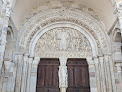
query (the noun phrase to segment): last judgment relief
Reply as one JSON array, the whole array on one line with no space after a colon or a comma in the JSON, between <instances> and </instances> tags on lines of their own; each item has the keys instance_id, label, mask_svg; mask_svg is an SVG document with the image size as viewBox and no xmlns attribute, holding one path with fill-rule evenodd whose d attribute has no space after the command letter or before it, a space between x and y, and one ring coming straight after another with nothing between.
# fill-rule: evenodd
<instances>
[{"instance_id":1,"label":"last judgment relief","mask_svg":"<svg viewBox=\"0 0 122 92\"><path fill-rule=\"evenodd\" d=\"M92 50L90 44L88 40L82 33L75 29L67 27L57 27L59 28L55 28L50 30L42 35L39 39L36 45L35 50L36 53L35 54L36 56L45 57L50 57L54 58L59 57L63 55L67 56L68 57L75 57L79 58L86 57L91 57L92 55Z\"/></svg>"}]
</instances>

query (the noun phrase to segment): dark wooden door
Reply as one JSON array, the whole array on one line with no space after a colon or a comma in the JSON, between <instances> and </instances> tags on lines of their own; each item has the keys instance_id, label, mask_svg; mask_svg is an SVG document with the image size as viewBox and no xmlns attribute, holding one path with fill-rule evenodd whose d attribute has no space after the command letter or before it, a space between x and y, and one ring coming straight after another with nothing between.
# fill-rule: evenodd
<instances>
[{"instance_id":1,"label":"dark wooden door","mask_svg":"<svg viewBox=\"0 0 122 92\"><path fill-rule=\"evenodd\" d=\"M68 87L67 92L90 92L89 76L88 65L86 59L68 59L67 65L68 67Z\"/></svg>"},{"instance_id":2,"label":"dark wooden door","mask_svg":"<svg viewBox=\"0 0 122 92\"><path fill-rule=\"evenodd\" d=\"M59 87L58 73L59 67L59 59L41 59L39 64L38 67L37 81L37 85L36 92L60 92ZM90 92L89 77L88 65L86 61L86 59L68 59L67 65L68 69L68 87L67 92Z\"/></svg>"},{"instance_id":3,"label":"dark wooden door","mask_svg":"<svg viewBox=\"0 0 122 92\"><path fill-rule=\"evenodd\" d=\"M40 59L40 62L38 66L37 82L37 85L36 92L60 92L59 89L59 82L58 77L59 63L59 59Z\"/></svg>"}]
</instances>

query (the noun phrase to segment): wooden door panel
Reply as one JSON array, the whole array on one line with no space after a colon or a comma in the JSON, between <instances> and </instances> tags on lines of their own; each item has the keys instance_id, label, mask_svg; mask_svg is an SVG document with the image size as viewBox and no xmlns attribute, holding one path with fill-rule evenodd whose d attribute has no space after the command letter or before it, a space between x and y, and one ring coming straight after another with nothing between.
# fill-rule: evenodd
<instances>
[{"instance_id":1,"label":"wooden door panel","mask_svg":"<svg viewBox=\"0 0 122 92\"><path fill-rule=\"evenodd\" d=\"M90 92L89 76L88 67L88 65L86 59L68 59L67 65L68 67L68 87L67 92Z\"/></svg>"},{"instance_id":2,"label":"wooden door panel","mask_svg":"<svg viewBox=\"0 0 122 92\"><path fill-rule=\"evenodd\" d=\"M41 59L39 64L38 67L37 81L37 85L36 92L60 92L59 89L58 75L59 65L59 60L57 59Z\"/></svg>"},{"instance_id":3,"label":"wooden door panel","mask_svg":"<svg viewBox=\"0 0 122 92\"><path fill-rule=\"evenodd\" d=\"M67 92L90 92L90 90L89 89L77 88L69 88L68 87Z\"/></svg>"},{"instance_id":4,"label":"wooden door panel","mask_svg":"<svg viewBox=\"0 0 122 92\"><path fill-rule=\"evenodd\" d=\"M54 66L53 78L54 82L53 80L53 86L57 87L58 89L59 81L58 75L59 67L58 66Z\"/></svg>"},{"instance_id":5,"label":"wooden door panel","mask_svg":"<svg viewBox=\"0 0 122 92\"><path fill-rule=\"evenodd\" d=\"M74 80L75 84L73 84L77 87L80 87L81 85L81 78L79 77L80 75L80 67L74 67Z\"/></svg>"},{"instance_id":6,"label":"wooden door panel","mask_svg":"<svg viewBox=\"0 0 122 92\"><path fill-rule=\"evenodd\" d=\"M52 86L53 78L53 72L52 74L53 70L52 66L46 66L46 73L45 78L46 76L45 82L45 86L49 87Z\"/></svg>"},{"instance_id":7,"label":"wooden door panel","mask_svg":"<svg viewBox=\"0 0 122 92\"><path fill-rule=\"evenodd\" d=\"M36 92L60 92L59 87L58 71L59 69L59 59L41 59L39 64L38 66L37 83L37 87ZM89 80L89 76L88 65L86 61L86 59L68 59L67 63L68 73L68 87L67 92L90 92Z\"/></svg>"},{"instance_id":8,"label":"wooden door panel","mask_svg":"<svg viewBox=\"0 0 122 92\"><path fill-rule=\"evenodd\" d=\"M73 67L68 66L68 87L70 87L74 86L73 83Z\"/></svg>"},{"instance_id":9,"label":"wooden door panel","mask_svg":"<svg viewBox=\"0 0 122 92\"><path fill-rule=\"evenodd\" d=\"M40 65L39 75L40 73L39 77L40 81L39 79L40 86L44 86L45 74L45 67L41 66Z\"/></svg>"}]
</instances>

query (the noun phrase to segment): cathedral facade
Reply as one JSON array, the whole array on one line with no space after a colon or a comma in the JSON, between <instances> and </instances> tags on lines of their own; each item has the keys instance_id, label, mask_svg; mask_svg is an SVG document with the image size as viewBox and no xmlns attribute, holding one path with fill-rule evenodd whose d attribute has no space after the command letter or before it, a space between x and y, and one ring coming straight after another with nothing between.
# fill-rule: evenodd
<instances>
[{"instance_id":1,"label":"cathedral facade","mask_svg":"<svg viewBox=\"0 0 122 92\"><path fill-rule=\"evenodd\" d=\"M0 0L0 92L121 92L122 90L122 0Z\"/></svg>"}]
</instances>

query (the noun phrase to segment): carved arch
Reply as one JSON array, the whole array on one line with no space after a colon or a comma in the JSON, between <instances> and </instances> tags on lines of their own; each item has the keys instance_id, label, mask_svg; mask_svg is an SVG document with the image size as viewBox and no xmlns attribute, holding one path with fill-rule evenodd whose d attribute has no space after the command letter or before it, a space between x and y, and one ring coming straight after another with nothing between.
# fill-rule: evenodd
<instances>
[{"instance_id":1,"label":"carved arch","mask_svg":"<svg viewBox=\"0 0 122 92\"><path fill-rule=\"evenodd\" d=\"M32 56L34 56L34 52L36 52L34 50L37 43L37 42L41 36L50 30L58 27L63 27L61 26L65 27L74 28L84 35L88 40L90 44L92 49L92 53L95 58L98 54L98 49L97 44L93 36L86 30L82 27L78 26L74 24L68 23L64 22L66 23L57 23L44 28L44 29L37 32L33 37L31 41L29 47L30 45L29 50L29 54Z\"/></svg>"},{"instance_id":2,"label":"carved arch","mask_svg":"<svg viewBox=\"0 0 122 92\"><path fill-rule=\"evenodd\" d=\"M97 20L93 17L88 14L85 13L81 11L73 10L63 10L62 12L62 9L52 9L54 10L50 10L43 12L42 12L36 15L32 18L25 24L21 30L22 33L21 33L18 35L20 39L18 39L19 45L20 46L24 48L28 48L26 49L29 50L29 46L31 46L31 44L30 44L34 35L37 33L38 33L38 31L42 30L46 27L55 23L65 22L66 24L66 22L76 24L74 25L80 26L89 31L89 32L93 37L94 38L97 45L97 50L98 50L97 54L101 53L106 51L109 52L109 48L106 40L106 38L107 40L106 35L104 31L104 28L102 28L102 24Z\"/></svg>"}]
</instances>

